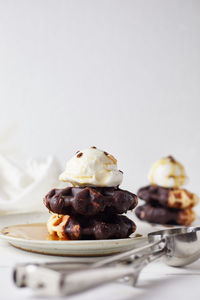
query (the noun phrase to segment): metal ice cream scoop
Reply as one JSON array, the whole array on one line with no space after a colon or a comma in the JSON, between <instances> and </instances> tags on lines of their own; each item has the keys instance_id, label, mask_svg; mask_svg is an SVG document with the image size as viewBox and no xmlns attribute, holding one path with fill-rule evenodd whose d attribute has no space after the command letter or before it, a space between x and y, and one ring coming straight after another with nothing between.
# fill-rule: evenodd
<instances>
[{"instance_id":1,"label":"metal ice cream scoop","mask_svg":"<svg viewBox=\"0 0 200 300\"><path fill-rule=\"evenodd\" d=\"M148 234L148 238L149 244L137 249L132 250L103 259L95 263L83 265L79 267L74 268L62 265L62 273L57 264L50 263L48 264L40 264L36 265L32 264L22 265L16 266L14 273L14 281L18 287L29 287L41 295L49 296L58 296L69 295L83 291L97 286L102 285L127 276L131 279L134 286L142 269L149 263L163 256L165 262L171 266L183 266L191 263L200 258L200 227L181 227L153 232Z\"/></svg>"},{"instance_id":2,"label":"metal ice cream scoop","mask_svg":"<svg viewBox=\"0 0 200 300\"><path fill-rule=\"evenodd\" d=\"M128 257L133 263L146 252L150 251L149 256L154 255L164 256L164 260L168 265L173 266L183 266L192 263L200 257L200 227L183 227L179 228L175 228L156 231L152 232L148 234L148 238L149 244L143 247L132 250L117 255L111 256L92 265L98 267L104 266L123 259Z\"/></svg>"}]
</instances>

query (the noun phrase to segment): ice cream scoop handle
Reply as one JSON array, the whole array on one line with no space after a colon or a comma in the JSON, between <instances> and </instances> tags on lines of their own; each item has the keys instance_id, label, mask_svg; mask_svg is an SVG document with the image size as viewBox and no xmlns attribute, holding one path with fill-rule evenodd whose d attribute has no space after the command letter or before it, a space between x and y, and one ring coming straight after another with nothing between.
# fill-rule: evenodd
<instances>
[{"instance_id":1,"label":"ice cream scoop handle","mask_svg":"<svg viewBox=\"0 0 200 300\"><path fill-rule=\"evenodd\" d=\"M144 255L133 261L129 265L129 262L124 264L114 265L96 268L88 268L77 271L71 272L66 275L62 273L45 267L40 265L27 265L17 266L14 272L14 280L15 284L19 287L28 287L35 291L38 294L42 296L63 296L75 294L101 285L109 283L118 279L123 278L127 276L132 279L133 286L136 283L140 272L147 264L163 255L165 252L164 248Z\"/></svg>"},{"instance_id":2,"label":"ice cream scoop handle","mask_svg":"<svg viewBox=\"0 0 200 300\"><path fill-rule=\"evenodd\" d=\"M146 265L155 260L159 258L165 254L165 249L161 249L145 255L139 259L141 261L134 262L129 265L122 265L106 267L92 269L88 269L72 273L65 276L63 281L62 288L62 295L70 295L84 291L101 285L107 284L118 279L126 277L126 276L131 277L133 285L135 285L137 281L139 275L141 271Z\"/></svg>"},{"instance_id":3,"label":"ice cream scoop handle","mask_svg":"<svg viewBox=\"0 0 200 300\"><path fill-rule=\"evenodd\" d=\"M121 261L128 258L133 262L134 262L139 258L148 253L154 253L152 252L156 249L162 249L166 246L165 245L166 242L164 238L157 241L143 246L138 248L134 249L118 254L114 255L104 259L97 261L96 263L92 264L92 268L100 267L108 265L112 263L120 262Z\"/></svg>"},{"instance_id":4,"label":"ice cream scoop handle","mask_svg":"<svg viewBox=\"0 0 200 300\"><path fill-rule=\"evenodd\" d=\"M136 277L138 275L137 274L134 269L130 266L122 266L118 267L112 266L113 267L108 267L93 269L89 269L69 274L64 278L62 289L62 295L69 295L81 292L102 285L107 284L120 278L122 278L126 276ZM135 281L137 280L135 277Z\"/></svg>"}]
</instances>

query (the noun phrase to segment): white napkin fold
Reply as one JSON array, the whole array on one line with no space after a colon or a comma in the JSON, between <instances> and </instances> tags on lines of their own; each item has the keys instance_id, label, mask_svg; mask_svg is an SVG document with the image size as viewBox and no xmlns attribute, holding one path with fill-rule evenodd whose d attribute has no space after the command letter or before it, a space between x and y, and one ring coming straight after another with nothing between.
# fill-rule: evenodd
<instances>
[{"instance_id":1,"label":"white napkin fold","mask_svg":"<svg viewBox=\"0 0 200 300\"><path fill-rule=\"evenodd\" d=\"M50 156L45 159L41 160L32 159L27 162L23 168L16 162L5 156L0 154L0 214L7 213L38 211L46 210L46 209L43 203L43 199L47 192L51 189L59 186L58 177L61 171L60 166L58 162L54 157Z\"/></svg>"}]
</instances>

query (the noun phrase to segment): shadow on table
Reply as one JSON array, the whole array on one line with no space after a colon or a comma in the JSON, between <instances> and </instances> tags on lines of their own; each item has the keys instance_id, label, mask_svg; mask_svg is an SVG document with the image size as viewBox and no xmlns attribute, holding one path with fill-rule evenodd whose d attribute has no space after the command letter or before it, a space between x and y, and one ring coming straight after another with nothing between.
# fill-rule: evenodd
<instances>
[{"instance_id":1,"label":"shadow on table","mask_svg":"<svg viewBox=\"0 0 200 300\"><path fill-rule=\"evenodd\" d=\"M193 300L199 299L199 293L197 293L197 290L200 291L199 285L200 273L200 260L184 268L172 268L172 273L168 272L161 275L160 279L154 276L156 275L152 274L154 278L151 279L149 273L149 279L139 279L137 285L132 289L139 289L140 293L135 297L135 294L131 297L125 298L123 299L130 300L136 298L141 300L149 300L172 299L176 298L180 296L180 299L187 299L188 297ZM196 294L195 292L196 288Z\"/></svg>"}]
</instances>

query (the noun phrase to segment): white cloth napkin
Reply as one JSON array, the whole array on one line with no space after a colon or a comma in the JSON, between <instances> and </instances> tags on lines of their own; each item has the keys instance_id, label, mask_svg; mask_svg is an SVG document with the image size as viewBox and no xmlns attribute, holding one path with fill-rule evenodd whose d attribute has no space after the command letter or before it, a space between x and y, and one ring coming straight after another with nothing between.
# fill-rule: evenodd
<instances>
[{"instance_id":1,"label":"white cloth napkin","mask_svg":"<svg viewBox=\"0 0 200 300\"><path fill-rule=\"evenodd\" d=\"M25 212L46 210L43 202L43 198L49 190L55 187L59 186L58 176L61 172L60 165L54 157L50 156L45 159L41 160L32 159L25 163L25 166L23 167L17 162L12 160L4 155L0 155L0 214L6 213Z\"/></svg>"}]
</instances>

